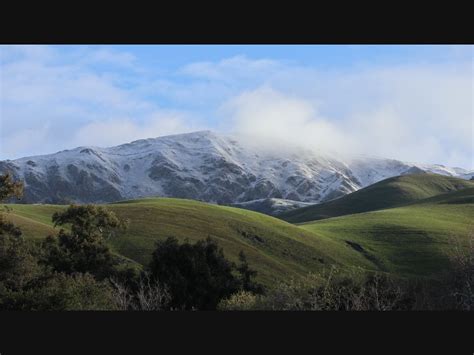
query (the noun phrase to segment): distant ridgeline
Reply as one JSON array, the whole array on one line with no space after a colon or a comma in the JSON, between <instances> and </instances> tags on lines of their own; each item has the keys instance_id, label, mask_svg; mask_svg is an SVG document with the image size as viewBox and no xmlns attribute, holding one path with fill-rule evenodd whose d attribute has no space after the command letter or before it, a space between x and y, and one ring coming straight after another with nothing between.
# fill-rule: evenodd
<instances>
[{"instance_id":1,"label":"distant ridgeline","mask_svg":"<svg viewBox=\"0 0 474 355\"><path fill-rule=\"evenodd\" d=\"M109 148L85 147L62 151L55 154L0 161L0 173L11 172L15 178L25 182L25 191L22 203L43 203L66 204L71 202L86 203L112 202L127 199L161 196L192 199L220 204L237 204L255 201L241 207L266 208L271 205L267 213L279 213L302 206L306 203L320 203L340 197L390 177L416 173L428 172L470 180L474 173L460 168L449 168L439 165L412 164L390 159L367 157L358 157L347 161L331 156L295 147L280 147L278 152L255 146L236 136L222 136L209 131L191 133L141 140Z\"/></svg>"},{"instance_id":2,"label":"distant ridgeline","mask_svg":"<svg viewBox=\"0 0 474 355\"><path fill-rule=\"evenodd\" d=\"M374 184L340 198L323 203L295 209L279 214L278 217L293 223L299 223L346 215L402 206L432 197L470 188L474 188L474 182L467 180L435 174L429 174L425 173L400 176L387 179Z\"/></svg>"}]
</instances>

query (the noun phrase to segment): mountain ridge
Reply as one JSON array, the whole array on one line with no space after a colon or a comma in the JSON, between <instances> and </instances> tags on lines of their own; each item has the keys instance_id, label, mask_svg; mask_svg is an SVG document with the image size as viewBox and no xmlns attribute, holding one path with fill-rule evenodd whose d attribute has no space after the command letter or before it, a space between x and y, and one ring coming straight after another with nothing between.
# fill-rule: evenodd
<instances>
[{"instance_id":1,"label":"mountain ridge","mask_svg":"<svg viewBox=\"0 0 474 355\"><path fill-rule=\"evenodd\" d=\"M414 169L425 171L435 171L448 175L469 177L470 171L458 168L447 168L440 165L413 164L391 159L368 157L359 157L347 162L331 156L301 148L278 147L278 152L259 147L257 142L246 142L237 136L225 136L206 130L196 132L144 139L107 148L83 146L50 154L0 161L0 173L11 172L15 178L25 181L25 196L21 202L28 203L99 203L154 196L186 198L221 204L239 203L270 198L312 203L324 202L347 194L386 178L407 173Z\"/></svg>"},{"instance_id":2,"label":"mountain ridge","mask_svg":"<svg viewBox=\"0 0 474 355\"><path fill-rule=\"evenodd\" d=\"M348 215L398 207L420 202L427 199L444 196L445 194L474 188L474 182L458 178L429 173L419 174L414 174L398 176L386 179L339 198L323 203L295 209L281 213L277 217L282 219L291 223L301 223Z\"/></svg>"}]
</instances>

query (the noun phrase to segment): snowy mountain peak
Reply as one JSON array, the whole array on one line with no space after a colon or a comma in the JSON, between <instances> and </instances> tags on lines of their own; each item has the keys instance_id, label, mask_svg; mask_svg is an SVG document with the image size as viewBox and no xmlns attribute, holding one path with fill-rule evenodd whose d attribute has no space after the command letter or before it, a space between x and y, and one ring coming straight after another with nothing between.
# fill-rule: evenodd
<instances>
[{"instance_id":1,"label":"snowy mountain peak","mask_svg":"<svg viewBox=\"0 0 474 355\"><path fill-rule=\"evenodd\" d=\"M86 146L47 155L0 161L0 174L9 171L25 182L25 202L62 203L73 202L104 202L152 196L163 196L188 198L220 203L236 203L269 198L316 203L338 197L392 176L425 171L469 179L474 174L459 168L449 168L437 165L407 163L395 160L370 157L359 157L346 162L331 156L300 148L283 146L279 141L274 150L261 146L257 140L246 137L221 135L208 130L139 140L109 148L103 148Z\"/></svg>"}]
</instances>

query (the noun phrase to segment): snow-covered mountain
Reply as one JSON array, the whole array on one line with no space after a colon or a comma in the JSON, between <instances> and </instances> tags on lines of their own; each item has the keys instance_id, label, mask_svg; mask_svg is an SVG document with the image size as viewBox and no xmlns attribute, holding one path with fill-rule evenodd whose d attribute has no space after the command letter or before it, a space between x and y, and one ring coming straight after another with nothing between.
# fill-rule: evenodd
<instances>
[{"instance_id":1,"label":"snow-covered mountain","mask_svg":"<svg viewBox=\"0 0 474 355\"><path fill-rule=\"evenodd\" d=\"M360 157L346 161L327 155L293 147L284 148L280 142L275 143L279 151L266 148L259 148L258 144L232 136L222 136L207 130L191 133L140 140L110 148L82 147L49 155L27 157L15 160L0 161L0 174L8 171L25 182L24 202L33 203L104 202L153 196L164 196L195 199L217 203L230 204L270 198L316 203L338 197L392 176L425 171L469 179L474 173L460 168L449 168L439 165L425 165L371 157Z\"/></svg>"}]
</instances>

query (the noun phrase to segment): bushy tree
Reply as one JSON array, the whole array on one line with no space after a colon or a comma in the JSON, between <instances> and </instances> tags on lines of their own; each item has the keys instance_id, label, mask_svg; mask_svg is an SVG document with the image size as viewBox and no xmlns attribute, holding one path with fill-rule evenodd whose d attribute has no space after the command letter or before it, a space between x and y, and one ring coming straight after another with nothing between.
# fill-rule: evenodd
<instances>
[{"instance_id":1,"label":"bushy tree","mask_svg":"<svg viewBox=\"0 0 474 355\"><path fill-rule=\"evenodd\" d=\"M243 279L236 276L236 265L226 259L221 248L210 238L191 244L187 242L180 244L176 238L171 237L163 241L158 242L149 267L149 271L152 278L161 284L166 286L171 296L171 308L182 309L215 310L220 301L245 287L252 288L259 288L252 279L256 272L249 269L246 263L240 267L245 276ZM246 257L240 256L244 261Z\"/></svg>"},{"instance_id":2,"label":"bushy tree","mask_svg":"<svg viewBox=\"0 0 474 355\"><path fill-rule=\"evenodd\" d=\"M6 293L17 292L21 290L38 275L40 269L31 253L30 247L21 237L21 230L12 223L6 220L3 214L0 211L0 305L4 296ZM19 182L14 182L10 174L0 176L0 201L5 200L13 196L21 197L23 185Z\"/></svg>"},{"instance_id":3,"label":"bushy tree","mask_svg":"<svg viewBox=\"0 0 474 355\"><path fill-rule=\"evenodd\" d=\"M105 246L104 239L126 224L104 208L92 206L72 206L63 213L56 213L53 217L53 222L57 225L69 225L69 231L61 230L59 238L50 237L40 247L23 239L20 228L5 219L4 214L0 212L0 310L95 310L116 309L110 283L96 280L90 273L77 273L92 270L100 274L106 272L114 264L109 249ZM0 177L0 201L6 200L14 196L20 198L23 191L23 183L14 181L9 173Z\"/></svg>"},{"instance_id":4,"label":"bushy tree","mask_svg":"<svg viewBox=\"0 0 474 355\"><path fill-rule=\"evenodd\" d=\"M43 252L35 244L25 241L21 235L10 235L5 233L0 236L0 310L85 310L114 309L111 290L107 283L95 280L91 274L76 274L70 275L54 272L49 265L40 263L38 257Z\"/></svg>"},{"instance_id":5,"label":"bushy tree","mask_svg":"<svg viewBox=\"0 0 474 355\"><path fill-rule=\"evenodd\" d=\"M58 237L47 237L43 244L45 252L43 262L51 266L55 271L69 274L76 273L84 273L88 272L100 279L104 279L114 272L114 268L117 264L117 260L112 254L106 242L117 230L126 228L128 222L118 218L114 213L101 206L89 205L80 206L72 205L67 209L54 214L52 218L55 226L69 227L68 230L61 228Z\"/></svg>"},{"instance_id":6,"label":"bushy tree","mask_svg":"<svg viewBox=\"0 0 474 355\"><path fill-rule=\"evenodd\" d=\"M38 264L32 249L32 245L28 244L21 236L16 236L4 234L0 236L0 288L16 291L20 290L27 286L30 282L40 275L41 271L41 267Z\"/></svg>"},{"instance_id":7,"label":"bushy tree","mask_svg":"<svg viewBox=\"0 0 474 355\"><path fill-rule=\"evenodd\" d=\"M90 242L101 241L110 237L118 230L127 227L127 221L118 218L115 213L102 206L90 205L70 205L68 209L60 212L55 212L52 217L52 220L55 226L70 226L70 235L75 238Z\"/></svg>"}]
</instances>

